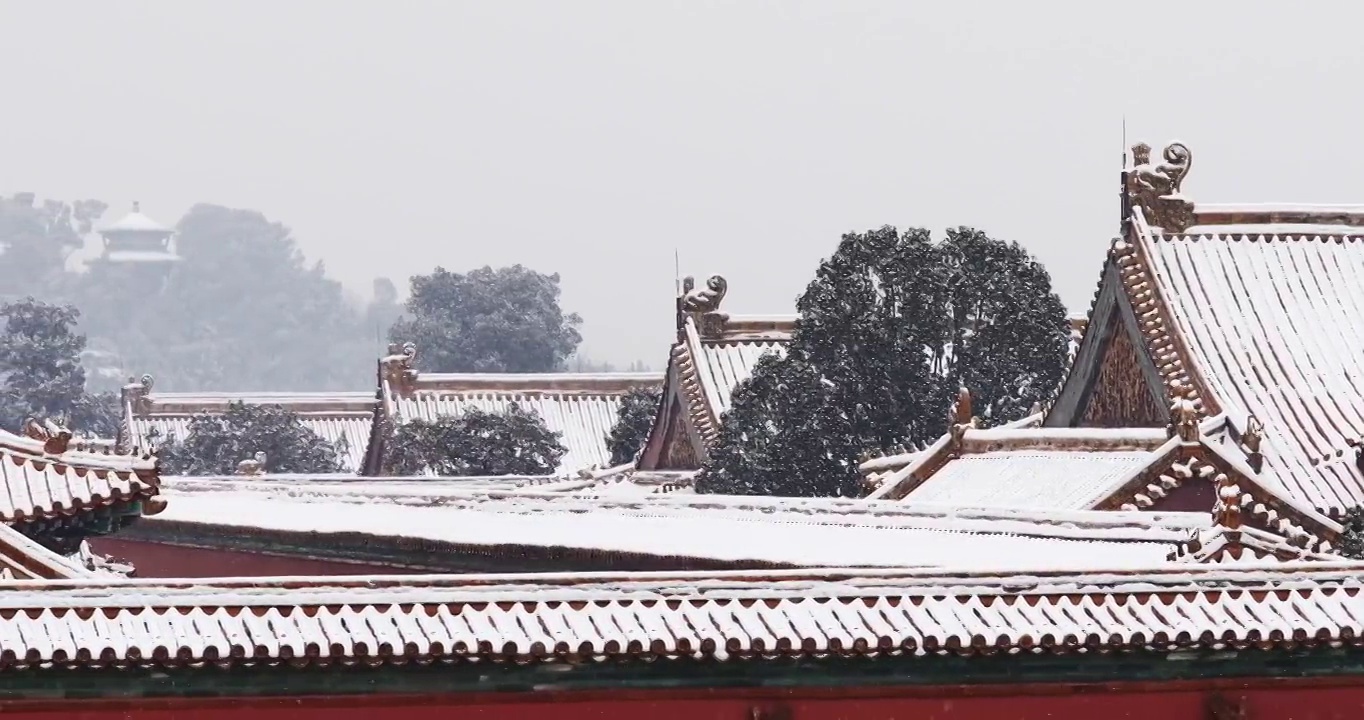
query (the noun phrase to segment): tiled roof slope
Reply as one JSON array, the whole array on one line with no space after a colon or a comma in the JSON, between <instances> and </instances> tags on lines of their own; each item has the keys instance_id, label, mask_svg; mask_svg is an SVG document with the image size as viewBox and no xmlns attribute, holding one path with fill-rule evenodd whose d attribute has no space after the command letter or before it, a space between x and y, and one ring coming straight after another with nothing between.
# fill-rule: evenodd
<instances>
[{"instance_id":1,"label":"tiled roof slope","mask_svg":"<svg viewBox=\"0 0 1364 720\"><path fill-rule=\"evenodd\" d=\"M410 346L407 352L390 355L381 362L380 385L381 408L380 423L388 427L415 419L431 420L460 413L472 408L498 413L513 404L539 414L550 431L561 433L560 441L567 451L560 461L560 474L592 467L609 467L611 457L605 441L616 420L622 398L633 389L662 386L664 377L659 373L449 374L416 372L414 364L416 349ZM383 443L372 443L364 465L366 474L378 474L382 465Z\"/></svg>"},{"instance_id":2,"label":"tiled roof slope","mask_svg":"<svg viewBox=\"0 0 1364 720\"><path fill-rule=\"evenodd\" d=\"M175 668L210 663L222 666L277 664L336 666L468 661L527 664L696 659L736 662L774 657L953 657L1196 650L1256 652L1364 645L1364 603L1358 563L1292 564L1278 566L1212 566L1140 571L1054 571L1031 574L812 570L783 572L448 576L401 579L296 578L198 581L61 581L42 585L0 585L0 670L98 666Z\"/></svg>"},{"instance_id":3,"label":"tiled roof slope","mask_svg":"<svg viewBox=\"0 0 1364 720\"><path fill-rule=\"evenodd\" d=\"M1012 428L981 430L961 423L909 464L887 476L883 484L868 497L870 502L903 498L912 503L950 502L960 507L1050 508L1056 510L1188 511L1213 513L1214 526L1230 530L1233 543L1243 527L1251 535L1263 530L1288 548L1273 555L1280 558L1331 554L1340 543L1341 526L1262 478L1255 468L1264 461L1260 452L1245 455L1242 447L1227 444L1229 422L1220 416L1198 424L1192 415L1174 416L1170 429ZM1241 444L1260 448L1259 439L1243 434ZM1204 542L1195 535L1192 551ZM1267 548L1251 549L1252 556Z\"/></svg>"},{"instance_id":4,"label":"tiled roof slope","mask_svg":"<svg viewBox=\"0 0 1364 720\"><path fill-rule=\"evenodd\" d=\"M190 422L195 416L221 414L232 404L279 406L298 415L303 425L328 442L344 442L343 469L354 473L360 469L369 442L375 417L376 400L374 392L310 393L150 393L150 377L139 383L130 383L124 394L124 423L127 436L123 447L150 447L171 437L182 439L188 436Z\"/></svg>"},{"instance_id":5,"label":"tiled roof slope","mask_svg":"<svg viewBox=\"0 0 1364 720\"><path fill-rule=\"evenodd\" d=\"M0 431L0 521L9 524L50 523L121 504L144 503L157 495L160 483L156 461L153 457L89 453L80 451L48 452L43 441Z\"/></svg>"},{"instance_id":6,"label":"tiled roof slope","mask_svg":"<svg viewBox=\"0 0 1364 720\"><path fill-rule=\"evenodd\" d=\"M1124 236L1114 242L1096 298L1096 308L1115 284L1128 318L1123 324L1134 337L1154 393L1164 405L1185 398L1205 417L1225 413L1238 428L1264 424L1263 477L1298 499L1334 516L1364 501L1364 477L1355 448L1364 431L1364 387L1360 357L1364 349L1364 296L1358 287L1364 274L1364 208L1339 206L1237 206L1194 203L1181 195L1179 185L1189 166L1187 148L1166 151L1166 164L1145 163L1151 149L1143 145L1133 148L1137 163L1124 173L1129 211ZM1047 424L1079 422L1075 398L1084 396L1085 367L1095 362L1105 333L1087 332L1077 361L1061 397L1071 402L1047 417ZM1108 318L1090 317L1091 329Z\"/></svg>"},{"instance_id":7,"label":"tiled roof slope","mask_svg":"<svg viewBox=\"0 0 1364 720\"><path fill-rule=\"evenodd\" d=\"M0 524L0 580L49 580L94 577L94 573L82 567L73 560L59 555L6 525Z\"/></svg>"},{"instance_id":8,"label":"tiled roof slope","mask_svg":"<svg viewBox=\"0 0 1364 720\"><path fill-rule=\"evenodd\" d=\"M719 275L709 278L706 289L687 289L677 300L677 339L671 350L664 397L639 460L640 469L686 469L668 466L669 443L689 442L689 457L699 462L718 437L721 418L730 407L733 390L750 376L757 361L766 353L783 353L795 325L795 315L767 316L736 316L718 310L728 283Z\"/></svg>"},{"instance_id":9,"label":"tiled roof slope","mask_svg":"<svg viewBox=\"0 0 1364 720\"><path fill-rule=\"evenodd\" d=\"M1207 226L1206 231L1166 235L1139 223L1137 255L1160 284L1170 318L1207 392L1218 405L1242 417L1253 415L1266 426L1265 472L1289 492L1326 511L1337 512L1364 502L1364 482L1354 448L1364 433L1364 255L1360 234L1229 233Z\"/></svg>"},{"instance_id":10,"label":"tiled roof slope","mask_svg":"<svg viewBox=\"0 0 1364 720\"><path fill-rule=\"evenodd\" d=\"M390 488L387 484L317 485L183 478L167 480L168 510L142 528L170 522L220 527L226 536L247 530L309 534L364 534L379 538L415 538L467 548L523 547L562 548L588 553L691 559L761 566L851 565L976 567L1017 566L1045 556L1055 563L1089 567L1097 563L1131 567L1163 562L1193 531L1209 527L1209 513L1053 512L979 509L828 499L746 498L676 494L586 497L531 489L492 489L473 491L453 485L428 488L412 485Z\"/></svg>"},{"instance_id":11,"label":"tiled roof slope","mask_svg":"<svg viewBox=\"0 0 1364 720\"><path fill-rule=\"evenodd\" d=\"M898 469L875 478L881 483L868 497L875 499L898 499L979 507L1006 507L1069 510L1096 509L1132 480L1166 460L1161 469L1168 468L1172 449L1180 444L1161 429L1119 429L1023 428L978 429L966 428L958 437L948 434Z\"/></svg>"}]
</instances>

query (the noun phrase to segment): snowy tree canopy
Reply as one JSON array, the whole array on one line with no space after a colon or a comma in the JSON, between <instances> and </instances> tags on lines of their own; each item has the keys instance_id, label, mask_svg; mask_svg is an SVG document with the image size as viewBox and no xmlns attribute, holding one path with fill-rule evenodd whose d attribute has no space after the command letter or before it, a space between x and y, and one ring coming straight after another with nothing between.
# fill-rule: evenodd
<instances>
[{"instance_id":1,"label":"snowy tree canopy","mask_svg":"<svg viewBox=\"0 0 1364 720\"><path fill-rule=\"evenodd\" d=\"M723 419L720 438L697 482L697 491L799 496L860 494L857 460L864 451L931 442L946 431L947 415L958 387L969 387L985 426L1021 418L1035 403L1047 401L1058 386L1065 368L1069 332L1063 304L1051 289L1047 271L1015 243L1001 242L969 228L950 229L944 242L934 243L928 230L888 227L844 236L836 252L823 262L798 303L799 317L785 356L764 358L747 381L734 391L731 409Z\"/></svg>"},{"instance_id":2,"label":"snowy tree canopy","mask_svg":"<svg viewBox=\"0 0 1364 720\"><path fill-rule=\"evenodd\" d=\"M276 405L250 405L232 402L225 413L218 415L199 415L190 420L187 438L150 437L145 440L156 446L163 474L172 475L230 475L236 472L240 463L255 459L258 452L263 454L261 472L280 473L317 473L340 472L346 449L319 436L303 424L297 414Z\"/></svg>"},{"instance_id":3,"label":"snowy tree canopy","mask_svg":"<svg viewBox=\"0 0 1364 720\"><path fill-rule=\"evenodd\" d=\"M613 466L631 462L646 441L662 396L662 388L636 388L625 395L618 410L616 423L606 437L607 447L611 454L611 462Z\"/></svg>"},{"instance_id":4,"label":"snowy tree canopy","mask_svg":"<svg viewBox=\"0 0 1364 720\"><path fill-rule=\"evenodd\" d=\"M465 274L449 272L438 266L432 274L413 276L406 308L408 316L397 321L390 329L390 340L395 343L415 343L420 349L417 362L423 372L548 372L560 370L565 360L573 354L581 340L578 328L582 322L578 314L564 314L559 304L559 274L543 274L519 265L494 270L487 266Z\"/></svg>"},{"instance_id":5,"label":"snowy tree canopy","mask_svg":"<svg viewBox=\"0 0 1364 720\"><path fill-rule=\"evenodd\" d=\"M1347 510L1341 520L1343 529L1337 553L1345 557L1355 559L1364 559L1364 507L1357 506Z\"/></svg>"},{"instance_id":6,"label":"snowy tree canopy","mask_svg":"<svg viewBox=\"0 0 1364 720\"><path fill-rule=\"evenodd\" d=\"M77 433L110 437L118 429L118 412L116 398L111 395L90 395L85 392L85 373L80 363L80 355L85 347L85 338L74 330L80 313L73 307L49 304L27 298L21 301L0 305L0 317L4 323L0 347L0 427L18 433L28 417L64 423Z\"/></svg>"},{"instance_id":7,"label":"snowy tree canopy","mask_svg":"<svg viewBox=\"0 0 1364 720\"><path fill-rule=\"evenodd\" d=\"M539 415L513 404L500 413L471 408L456 415L444 416L434 421L415 419L400 426L387 441L386 472L395 475L417 475L428 471L445 476L545 475L553 473L567 451L560 442L560 434L549 430Z\"/></svg>"}]
</instances>

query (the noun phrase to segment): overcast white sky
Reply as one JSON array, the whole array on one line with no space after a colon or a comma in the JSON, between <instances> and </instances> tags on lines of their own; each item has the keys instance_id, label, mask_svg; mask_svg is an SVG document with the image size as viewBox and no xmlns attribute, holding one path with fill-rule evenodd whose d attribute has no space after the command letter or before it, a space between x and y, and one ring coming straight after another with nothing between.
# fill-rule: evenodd
<instances>
[{"instance_id":1,"label":"overcast white sky","mask_svg":"<svg viewBox=\"0 0 1364 720\"><path fill-rule=\"evenodd\" d=\"M1085 310L1107 242L1116 229L1122 117L1132 141L1184 140L1195 154L1185 193L1204 202L1364 202L1359 82L1364 68L1357 3L1116 2L1112 3L565 1L203 1L44 2L0 0L0 64L7 68L0 108L0 192L107 200L113 220L136 198L147 213L170 225L196 201L254 208L291 227L308 256L324 259L331 273L364 294L379 274L404 286L411 273L519 262L563 275L565 306L585 316L585 352L599 359L664 363L671 330L675 248L684 274L728 276L730 312L784 313L842 232L888 224L934 228L968 224L1023 243L1045 262L1068 305Z\"/></svg>"}]
</instances>

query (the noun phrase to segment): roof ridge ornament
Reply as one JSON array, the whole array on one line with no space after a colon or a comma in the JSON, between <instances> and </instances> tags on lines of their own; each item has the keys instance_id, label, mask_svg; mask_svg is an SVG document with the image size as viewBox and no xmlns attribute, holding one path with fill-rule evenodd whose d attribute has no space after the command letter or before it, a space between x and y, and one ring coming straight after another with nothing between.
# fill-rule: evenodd
<instances>
[{"instance_id":1,"label":"roof ridge ornament","mask_svg":"<svg viewBox=\"0 0 1364 720\"><path fill-rule=\"evenodd\" d=\"M1262 471L1263 463L1263 457L1261 450L1264 428L1263 424L1254 414L1250 414L1247 419L1246 431L1241 434L1241 444L1246 454L1247 462L1254 471L1258 473Z\"/></svg>"},{"instance_id":2,"label":"roof ridge ornament","mask_svg":"<svg viewBox=\"0 0 1364 720\"><path fill-rule=\"evenodd\" d=\"M695 288L695 278L689 275L683 279L682 295L679 299L679 322L686 316L692 316L702 336L714 336L723 332L724 324L729 314L720 312L719 308L728 290L727 280L722 275L714 274L707 279L704 288Z\"/></svg>"},{"instance_id":3,"label":"roof ridge ornament","mask_svg":"<svg viewBox=\"0 0 1364 720\"><path fill-rule=\"evenodd\" d=\"M23 430L26 437L43 442L43 452L52 455L61 455L68 450L72 435L70 430L50 419L45 419L41 422L33 417L28 417L24 423Z\"/></svg>"},{"instance_id":4,"label":"roof ridge ornament","mask_svg":"<svg viewBox=\"0 0 1364 720\"><path fill-rule=\"evenodd\" d=\"M415 367L416 345L412 341L400 345L393 343L388 346L388 355L380 360L381 372L384 380L399 394L408 395L414 390L417 377L417 371Z\"/></svg>"},{"instance_id":5,"label":"roof ridge ornament","mask_svg":"<svg viewBox=\"0 0 1364 720\"><path fill-rule=\"evenodd\" d=\"M959 388L957 397L950 410L948 416L950 454L954 456L960 453L964 442L964 435L967 430L980 427L980 418L972 414L972 396L970 391L967 387L963 386Z\"/></svg>"},{"instance_id":6,"label":"roof ridge ornament","mask_svg":"<svg viewBox=\"0 0 1364 720\"><path fill-rule=\"evenodd\" d=\"M1173 438L1178 437L1182 442L1189 443L1197 442L1200 435L1198 403L1192 398L1193 393L1191 388L1181 383L1175 383L1172 387L1173 400L1170 407L1170 422L1166 429L1168 437Z\"/></svg>"},{"instance_id":7,"label":"roof ridge ornament","mask_svg":"<svg viewBox=\"0 0 1364 720\"><path fill-rule=\"evenodd\" d=\"M1151 146L1143 142L1133 145L1131 149L1132 168L1127 175L1127 194L1131 207L1141 207L1148 222L1168 233L1180 233L1194 223L1194 204L1182 196L1182 183L1191 168L1192 154L1187 146L1179 142L1172 142L1161 151L1164 162L1158 164L1151 161Z\"/></svg>"}]
</instances>

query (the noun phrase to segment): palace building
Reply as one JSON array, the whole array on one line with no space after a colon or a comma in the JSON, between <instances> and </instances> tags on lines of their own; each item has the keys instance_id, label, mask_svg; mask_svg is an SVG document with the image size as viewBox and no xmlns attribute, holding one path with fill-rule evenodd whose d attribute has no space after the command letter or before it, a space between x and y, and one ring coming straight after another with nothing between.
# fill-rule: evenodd
<instances>
[{"instance_id":1,"label":"palace building","mask_svg":"<svg viewBox=\"0 0 1364 720\"><path fill-rule=\"evenodd\" d=\"M78 451L60 428L35 423L28 438L0 434L0 483L0 712L17 718L326 717L729 717L762 720L911 717L1029 720L1107 715L1175 720L1348 717L1364 706L1364 571L1344 516L1364 498L1364 395L1352 380L1364 340L1356 278L1364 276L1364 208L1204 206L1182 193L1191 153L1176 143L1157 160L1140 144L1123 174L1123 235L1112 243L1089 316L1077 322L1074 361L1053 403L1017 423L988 429L972 414L969 388L958 397L947 434L931 445L866 460L867 498L811 499L698 495L689 487L737 386L764 352L782 352L794 320L731 316L719 309L728 284L716 276L678 297L676 339L665 376L425 376L413 367L414 348L397 349L380 363L379 391L345 412L369 433L355 474L161 478L154 456ZM572 459L548 477L384 477L380 427L513 401L529 404L563 435ZM662 385L663 401L636 462L614 468L602 459L612 402L633 387ZM129 439L225 405L228 399L155 395L146 382L125 389L125 426ZM326 415L343 413L322 399L257 397ZM143 554L133 578L106 556Z\"/></svg>"}]
</instances>

